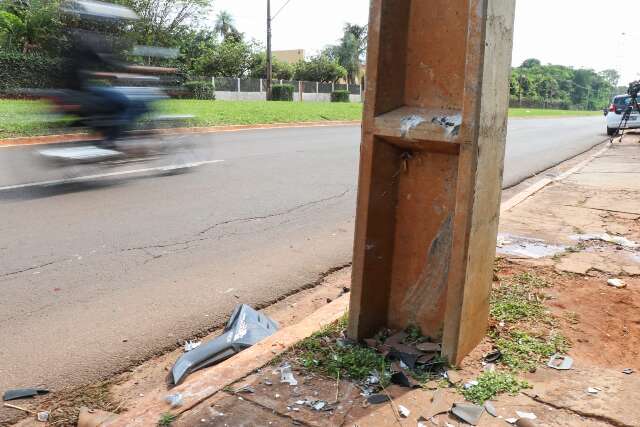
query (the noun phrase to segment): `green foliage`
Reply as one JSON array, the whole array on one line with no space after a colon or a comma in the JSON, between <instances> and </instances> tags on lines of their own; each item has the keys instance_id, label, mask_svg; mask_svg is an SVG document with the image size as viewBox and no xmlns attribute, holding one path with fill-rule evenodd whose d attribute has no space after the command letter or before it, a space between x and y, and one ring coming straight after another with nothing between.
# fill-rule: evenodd
<instances>
[{"instance_id":1,"label":"green foliage","mask_svg":"<svg viewBox=\"0 0 640 427\"><path fill-rule=\"evenodd\" d=\"M293 101L294 86L286 84L275 84L277 85L272 85L271 89L272 93L271 98L272 101Z\"/></svg>"},{"instance_id":2,"label":"green foliage","mask_svg":"<svg viewBox=\"0 0 640 427\"><path fill-rule=\"evenodd\" d=\"M546 309L543 304L545 298L539 289L547 287L547 283L541 278L529 273L521 273L508 282L501 283L499 287L493 290L491 296L491 306L490 311L492 318L499 321L512 322L523 320L549 321L549 317Z\"/></svg>"},{"instance_id":3,"label":"green foliage","mask_svg":"<svg viewBox=\"0 0 640 427\"><path fill-rule=\"evenodd\" d=\"M201 56L194 60L191 72L196 75L218 76L231 77L241 77L248 71L252 63L254 54L254 46L243 41L238 41L231 39L227 39L219 44L212 43L202 46Z\"/></svg>"},{"instance_id":4,"label":"green foliage","mask_svg":"<svg viewBox=\"0 0 640 427\"><path fill-rule=\"evenodd\" d=\"M0 5L0 40L3 50L26 53L31 52L58 52L59 47L64 40L62 32L62 24L59 18L58 9L58 0L31 0L27 2L7 2Z\"/></svg>"},{"instance_id":5,"label":"green foliage","mask_svg":"<svg viewBox=\"0 0 640 427\"><path fill-rule=\"evenodd\" d=\"M300 61L294 65L294 76L295 80L325 82L330 83L347 77L347 71L335 61L324 55L319 55L308 60Z\"/></svg>"},{"instance_id":6,"label":"green foliage","mask_svg":"<svg viewBox=\"0 0 640 427\"><path fill-rule=\"evenodd\" d=\"M372 349L354 344L339 344L335 341L343 334L347 324L347 315L295 345L293 350L302 366L310 370L335 378L349 378L355 380L362 380L373 372L378 372L381 377L382 385L388 384L389 364L382 355Z\"/></svg>"},{"instance_id":7,"label":"green foliage","mask_svg":"<svg viewBox=\"0 0 640 427\"><path fill-rule=\"evenodd\" d=\"M253 78L259 78L266 79L267 76L266 67L267 69L266 52L260 52L255 54L249 69L249 76ZM294 73L294 68L291 64L281 61L276 58L272 58L272 79L291 80Z\"/></svg>"},{"instance_id":8,"label":"green foliage","mask_svg":"<svg viewBox=\"0 0 640 427\"><path fill-rule=\"evenodd\" d=\"M513 331L508 334L497 338L495 342L496 346L502 353L502 363L516 371L529 371L533 370L551 356L556 353L563 353L568 350L569 344L565 337L558 333L552 332L547 336L535 336L530 333L521 331Z\"/></svg>"},{"instance_id":9,"label":"green foliage","mask_svg":"<svg viewBox=\"0 0 640 427\"><path fill-rule=\"evenodd\" d=\"M215 100L215 93L214 88L211 81L196 80L197 81L189 81L184 83L183 87L185 90L187 96L183 97L194 99L205 100Z\"/></svg>"},{"instance_id":10,"label":"green foliage","mask_svg":"<svg viewBox=\"0 0 640 427\"><path fill-rule=\"evenodd\" d=\"M157 425L161 427L167 427L169 426L176 420L177 416L170 413L163 413L158 421Z\"/></svg>"},{"instance_id":11,"label":"green foliage","mask_svg":"<svg viewBox=\"0 0 640 427\"><path fill-rule=\"evenodd\" d=\"M530 387L527 382L517 379L513 374L496 372L484 372L477 377L478 384L467 389L463 389L461 392L468 401L481 405L487 400L489 400L502 393L507 393L514 395L526 388Z\"/></svg>"},{"instance_id":12,"label":"green foliage","mask_svg":"<svg viewBox=\"0 0 640 427\"><path fill-rule=\"evenodd\" d=\"M350 92L347 90L336 90L331 93L331 102L350 102Z\"/></svg>"},{"instance_id":13,"label":"green foliage","mask_svg":"<svg viewBox=\"0 0 640 427\"><path fill-rule=\"evenodd\" d=\"M65 64L62 60L39 54L24 54L16 52L0 52L0 93L22 88L46 88L55 87L60 84L60 77L63 73Z\"/></svg>"},{"instance_id":14,"label":"green foliage","mask_svg":"<svg viewBox=\"0 0 640 427\"><path fill-rule=\"evenodd\" d=\"M598 110L609 103L611 98L616 92L616 86L620 76L615 70L605 70L599 73L589 69L579 69L558 65L542 65L538 59L528 59L519 67L513 68L510 80L510 92L512 105L531 106L539 106L548 108Z\"/></svg>"},{"instance_id":15,"label":"green foliage","mask_svg":"<svg viewBox=\"0 0 640 427\"><path fill-rule=\"evenodd\" d=\"M367 42L367 35L368 31L367 26L361 26L354 24L346 23L343 32L343 36L338 44L327 47L324 52L327 57L341 65L346 70L347 74L348 82L354 84L359 81L361 65L366 52Z\"/></svg>"}]
</instances>

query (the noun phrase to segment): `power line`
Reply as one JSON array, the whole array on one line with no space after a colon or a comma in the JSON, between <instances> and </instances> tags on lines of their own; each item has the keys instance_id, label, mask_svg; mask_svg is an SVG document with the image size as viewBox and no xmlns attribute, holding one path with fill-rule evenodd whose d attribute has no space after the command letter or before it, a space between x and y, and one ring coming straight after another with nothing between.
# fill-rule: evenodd
<instances>
[{"instance_id":1,"label":"power line","mask_svg":"<svg viewBox=\"0 0 640 427\"><path fill-rule=\"evenodd\" d=\"M283 6L275 13L271 19L272 22L284 8L288 5L291 0L287 0Z\"/></svg>"}]
</instances>

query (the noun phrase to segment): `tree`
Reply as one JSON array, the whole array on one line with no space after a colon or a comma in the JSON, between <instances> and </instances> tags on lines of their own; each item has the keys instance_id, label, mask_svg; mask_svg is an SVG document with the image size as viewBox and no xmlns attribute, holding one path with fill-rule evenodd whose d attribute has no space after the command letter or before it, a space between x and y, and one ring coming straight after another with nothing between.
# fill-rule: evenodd
<instances>
[{"instance_id":1,"label":"tree","mask_svg":"<svg viewBox=\"0 0 640 427\"><path fill-rule=\"evenodd\" d=\"M326 82L330 83L335 82L341 78L347 77L347 70L339 64L325 55L320 55L307 60L302 60L295 64L294 69L295 69L294 76L295 80L311 81Z\"/></svg>"},{"instance_id":2,"label":"tree","mask_svg":"<svg viewBox=\"0 0 640 427\"><path fill-rule=\"evenodd\" d=\"M202 55L193 61L193 73L202 76L242 77L249 69L252 63L254 56L254 46L245 42L228 39L219 44L204 47Z\"/></svg>"},{"instance_id":3,"label":"tree","mask_svg":"<svg viewBox=\"0 0 640 427\"><path fill-rule=\"evenodd\" d=\"M221 36L225 40L230 37L231 37L237 40L242 39L242 36L235 26L234 19L230 13L226 11L221 11L217 15L214 27L214 32Z\"/></svg>"},{"instance_id":4,"label":"tree","mask_svg":"<svg viewBox=\"0 0 640 427\"><path fill-rule=\"evenodd\" d=\"M0 6L0 37L6 49L11 50L18 50L24 53L39 51L57 53L57 49L61 42L62 26L58 16L58 2L49 0L23 0L8 3Z\"/></svg>"},{"instance_id":5,"label":"tree","mask_svg":"<svg viewBox=\"0 0 640 427\"><path fill-rule=\"evenodd\" d=\"M366 53L367 41L367 26L361 26L354 24L347 23L344 27L344 34L339 44L327 47L324 52L325 55L339 64L347 71L347 76L349 83L358 83L362 61Z\"/></svg>"},{"instance_id":6,"label":"tree","mask_svg":"<svg viewBox=\"0 0 640 427\"><path fill-rule=\"evenodd\" d=\"M533 58L531 58L524 61L523 62L521 66L521 68L530 68L539 67L542 65L541 64L540 60Z\"/></svg>"},{"instance_id":7,"label":"tree","mask_svg":"<svg viewBox=\"0 0 640 427\"><path fill-rule=\"evenodd\" d=\"M290 80L293 76L294 72L294 66L286 62L281 61L276 58L272 58L272 74L274 79ZM249 70L249 75L254 78L266 78L266 52L260 52L254 55L252 63Z\"/></svg>"},{"instance_id":8,"label":"tree","mask_svg":"<svg viewBox=\"0 0 640 427\"><path fill-rule=\"evenodd\" d=\"M620 80L621 76L619 72L617 70L613 69L608 69L602 71L598 74L607 82L612 86L615 87L617 86Z\"/></svg>"}]
</instances>

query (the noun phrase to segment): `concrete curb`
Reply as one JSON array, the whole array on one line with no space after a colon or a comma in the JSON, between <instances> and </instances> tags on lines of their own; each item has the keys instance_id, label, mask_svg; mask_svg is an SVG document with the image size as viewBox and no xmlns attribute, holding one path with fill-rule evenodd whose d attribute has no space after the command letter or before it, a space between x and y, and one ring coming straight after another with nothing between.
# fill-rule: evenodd
<instances>
[{"instance_id":1,"label":"concrete curb","mask_svg":"<svg viewBox=\"0 0 640 427\"><path fill-rule=\"evenodd\" d=\"M551 183L560 181L577 172L583 168L589 163L599 156L611 147L612 143L607 143L607 145L578 164L554 178L544 178L517 194L505 202L501 204L500 213L503 214L515 207L544 188Z\"/></svg>"},{"instance_id":2,"label":"concrete curb","mask_svg":"<svg viewBox=\"0 0 640 427\"><path fill-rule=\"evenodd\" d=\"M160 129L155 130L158 134L165 135L198 134L259 130L310 127L321 127L350 126L362 123L358 120L356 121L334 121L312 122L280 123L252 125L232 125L205 127L178 128ZM98 140L97 136L86 133L76 133L72 134L61 134L40 136L0 139L0 148L31 145L39 145Z\"/></svg>"},{"instance_id":3,"label":"concrete curb","mask_svg":"<svg viewBox=\"0 0 640 427\"><path fill-rule=\"evenodd\" d=\"M155 426L162 414L170 413L176 415L184 413L221 390L269 363L273 358L282 353L298 342L314 333L322 327L339 319L347 311L349 303L349 293L338 298L316 311L299 323L280 330L273 335L250 348L219 364L204 370L193 373L181 384L170 390L157 390L152 393L147 394L133 407L123 414L95 425L99 425L103 427L140 426ZM172 409L165 399L167 395L181 393L183 397L183 403L180 407Z\"/></svg>"}]
</instances>

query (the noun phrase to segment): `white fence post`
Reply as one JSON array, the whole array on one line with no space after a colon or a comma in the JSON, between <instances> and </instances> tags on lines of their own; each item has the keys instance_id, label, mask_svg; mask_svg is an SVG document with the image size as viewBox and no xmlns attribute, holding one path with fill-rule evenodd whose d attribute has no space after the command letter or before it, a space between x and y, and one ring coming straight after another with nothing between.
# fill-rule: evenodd
<instances>
[{"instance_id":1,"label":"white fence post","mask_svg":"<svg viewBox=\"0 0 640 427\"><path fill-rule=\"evenodd\" d=\"M335 90L335 82L332 82L331 85L331 91L334 92Z\"/></svg>"},{"instance_id":2,"label":"white fence post","mask_svg":"<svg viewBox=\"0 0 640 427\"><path fill-rule=\"evenodd\" d=\"M215 87L215 77L213 76L211 77L212 91L212 95L215 99L216 88Z\"/></svg>"},{"instance_id":3,"label":"white fence post","mask_svg":"<svg viewBox=\"0 0 640 427\"><path fill-rule=\"evenodd\" d=\"M262 93L263 91L263 87L262 80L260 77L259 82L259 92Z\"/></svg>"},{"instance_id":4,"label":"white fence post","mask_svg":"<svg viewBox=\"0 0 640 427\"><path fill-rule=\"evenodd\" d=\"M241 86L240 78L238 76L237 81L237 99L240 100Z\"/></svg>"}]
</instances>

